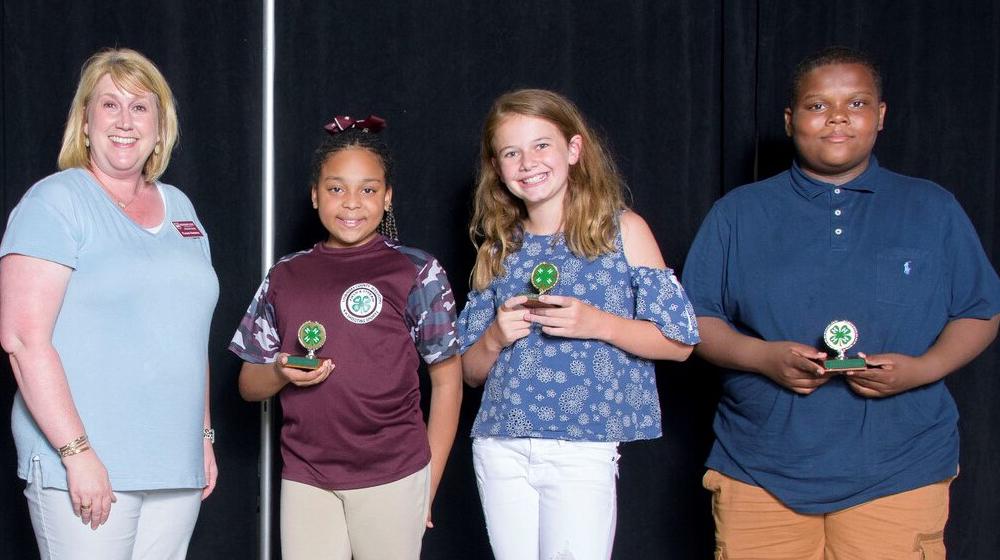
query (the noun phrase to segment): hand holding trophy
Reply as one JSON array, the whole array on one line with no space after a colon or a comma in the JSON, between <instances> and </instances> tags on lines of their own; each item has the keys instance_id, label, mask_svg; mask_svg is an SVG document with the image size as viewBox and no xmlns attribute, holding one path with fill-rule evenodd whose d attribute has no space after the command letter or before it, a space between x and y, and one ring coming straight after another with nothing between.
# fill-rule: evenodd
<instances>
[{"instance_id":1,"label":"hand holding trophy","mask_svg":"<svg viewBox=\"0 0 1000 560\"><path fill-rule=\"evenodd\" d=\"M528 308L551 307L555 307L554 305L543 303L538 298L555 287L559 280L559 272L558 267L553 263L543 262L535 266L531 274L530 283L536 289L538 293L531 293L525 294L528 299L523 305Z\"/></svg>"},{"instance_id":2,"label":"hand holding trophy","mask_svg":"<svg viewBox=\"0 0 1000 560\"><path fill-rule=\"evenodd\" d=\"M321 365L322 359L315 357L315 352L325 344L327 338L325 328L321 323L314 321L307 321L299 327L297 337L300 345L308 351L306 356L296 356L288 355L285 367L306 370L315 370Z\"/></svg>"},{"instance_id":3,"label":"hand holding trophy","mask_svg":"<svg viewBox=\"0 0 1000 560\"><path fill-rule=\"evenodd\" d=\"M825 371L834 373L866 369L866 360L859 358L847 358L845 352L857 343L858 337L858 329L852 322L845 320L836 320L829 323L824 331L823 340L828 347L837 353L836 358L823 361Z\"/></svg>"}]
</instances>

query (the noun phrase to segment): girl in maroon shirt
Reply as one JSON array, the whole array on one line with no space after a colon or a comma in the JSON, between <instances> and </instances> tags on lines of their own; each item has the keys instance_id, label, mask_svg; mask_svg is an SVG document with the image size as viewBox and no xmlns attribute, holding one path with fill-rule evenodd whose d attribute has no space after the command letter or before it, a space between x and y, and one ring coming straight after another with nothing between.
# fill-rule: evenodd
<instances>
[{"instance_id":1,"label":"girl in maroon shirt","mask_svg":"<svg viewBox=\"0 0 1000 560\"><path fill-rule=\"evenodd\" d=\"M377 116L358 121L339 116L326 128L331 134L313 155L311 200L329 236L312 248L283 257L267 274L229 348L245 361L238 380L242 397L255 402L279 394L283 408L281 516L282 555L286 560L318 557L352 559L418 558L424 527L431 527L430 507L455 436L462 393L461 368L457 352L454 301L445 272L433 255L397 243L391 209L391 157L378 132L384 124ZM288 355L304 354L297 335L302 324L309 321L322 323L328 337L317 353L324 358L316 369L308 371L287 367ZM429 418L425 427L420 402L418 370L421 357L428 366L432 389Z\"/></svg>"}]
</instances>

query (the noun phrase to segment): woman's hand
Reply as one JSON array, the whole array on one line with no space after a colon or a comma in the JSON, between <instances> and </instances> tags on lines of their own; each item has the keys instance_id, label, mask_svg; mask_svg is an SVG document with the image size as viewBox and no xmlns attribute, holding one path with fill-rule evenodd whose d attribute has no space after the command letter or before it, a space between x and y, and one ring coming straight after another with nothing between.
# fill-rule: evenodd
<instances>
[{"instance_id":1,"label":"woman's hand","mask_svg":"<svg viewBox=\"0 0 1000 560\"><path fill-rule=\"evenodd\" d=\"M324 381L330 374L335 367L330 359L323 361L317 369L306 371L300 369L285 367L289 355L286 353L280 353L274 363L274 368L278 376L299 387L306 387L318 384Z\"/></svg>"},{"instance_id":2,"label":"woman's hand","mask_svg":"<svg viewBox=\"0 0 1000 560\"><path fill-rule=\"evenodd\" d=\"M214 446L209 438L203 438L204 462L204 471L206 480L206 484L201 495L201 499L204 500L214 491L218 476L218 468L214 452Z\"/></svg>"},{"instance_id":3,"label":"woman's hand","mask_svg":"<svg viewBox=\"0 0 1000 560\"><path fill-rule=\"evenodd\" d=\"M116 498L113 493L107 471L95 452L91 449L62 459L67 471L67 481L74 514L81 518L84 524L90 524L91 528L95 530L107 521L110 515L112 503L116 502Z\"/></svg>"}]
</instances>

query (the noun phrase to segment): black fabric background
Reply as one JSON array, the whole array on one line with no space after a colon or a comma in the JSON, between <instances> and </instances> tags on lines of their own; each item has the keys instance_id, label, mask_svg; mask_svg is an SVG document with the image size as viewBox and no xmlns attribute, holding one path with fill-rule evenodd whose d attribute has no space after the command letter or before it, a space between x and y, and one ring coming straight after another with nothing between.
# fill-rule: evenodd
<instances>
[{"instance_id":1,"label":"black fabric background","mask_svg":"<svg viewBox=\"0 0 1000 560\"><path fill-rule=\"evenodd\" d=\"M650 222L667 262L678 268L711 202L737 185L786 169L792 152L781 128L787 77L797 59L832 42L867 49L882 63L888 114L875 151L884 167L937 181L954 192L969 214L994 262L1000 249L997 154L1000 137L1000 9L988 0L961 2L883 2L852 0L822 4L762 0L658 1L363 2L278 2L276 17L276 253L280 255L312 244L323 233L308 204L308 158L333 114L384 116L397 164L394 199L403 242L434 252L447 269L462 304L473 254L466 230L481 120L494 97L514 87L549 87L571 96L609 142L630 185L633 207ZM164 179L190 195L209 233L222 288L211 337L213 412L221 474L217 493L204 504L189 552L189 558L256 557L258 406L240 401L234 385L240 362L224 349L260 278L261 85L261 3L175 1L141 5L114 0L73 2L4 0L0 19L0 153L4 217L33 182L54 171L65 116L83 60L100 46L127 46L144 52L160 66L178 97L182 139ZM665 438L622 446L616 559L711 558L713 537L709 498L700 485L718 389L714 368L696 360L658 367ZM947 380L962 412L962 476L954 483L947 539L951 559L991 558L1000 547L1000 480L993 471L1000 460L998 346L994 345L973 363ZM459 436L433 511L436 527L424 537L424 559L490 558L472 470L468 432L481 392L467 389ZM0 558L37 558L10 436L0 437ZM15 387L12 375L0 376L0 402L10 403Z\"/></svg>"}]
</instances>

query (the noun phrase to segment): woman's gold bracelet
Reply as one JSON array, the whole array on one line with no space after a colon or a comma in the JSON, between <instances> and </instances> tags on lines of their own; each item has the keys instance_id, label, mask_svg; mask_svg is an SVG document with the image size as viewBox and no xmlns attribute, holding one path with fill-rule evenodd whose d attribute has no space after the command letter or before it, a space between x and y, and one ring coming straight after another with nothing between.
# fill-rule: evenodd
<instances>
[{"instance_id":1,"label":"woman's gold bracelet","mask_svg":"<svg viewBox=\"0 0 1000 560\"><path fill-rule=\"evenodd\" d=\"M81 453L90 449L88 436L84 434L61 447L57 450L60 457L63 458Z\"/></svg>"}]
</instances>

